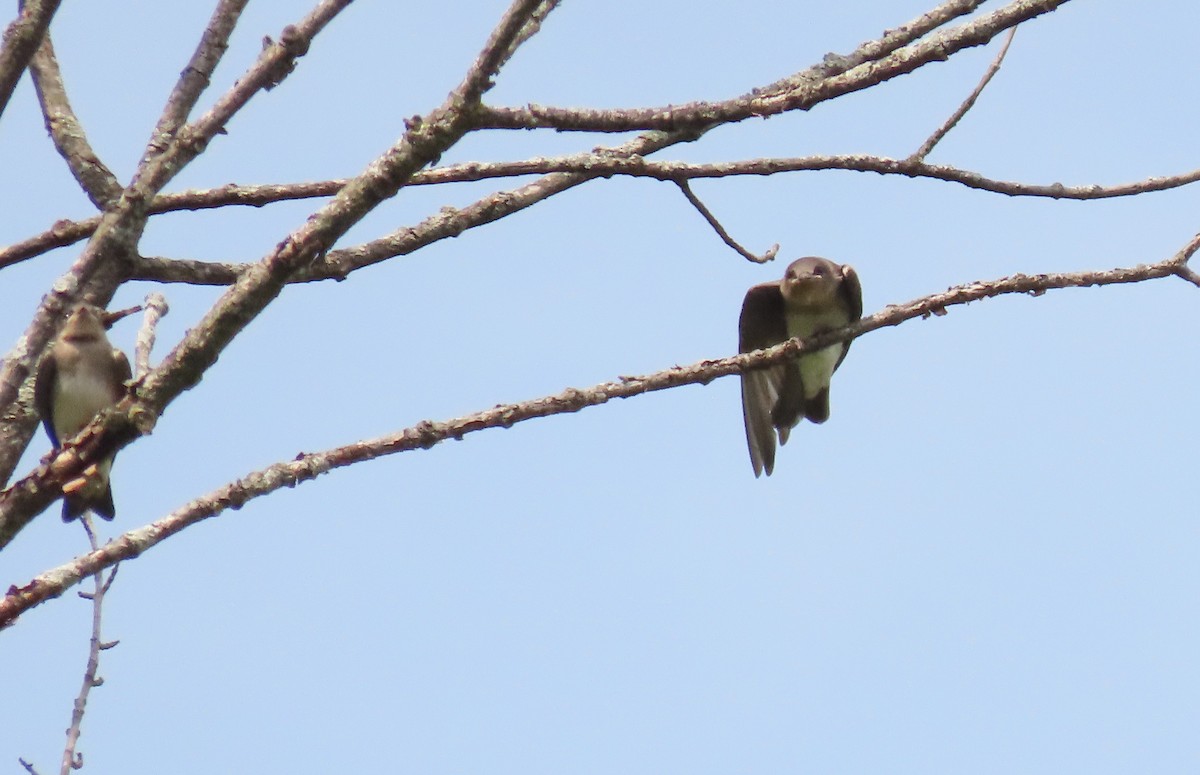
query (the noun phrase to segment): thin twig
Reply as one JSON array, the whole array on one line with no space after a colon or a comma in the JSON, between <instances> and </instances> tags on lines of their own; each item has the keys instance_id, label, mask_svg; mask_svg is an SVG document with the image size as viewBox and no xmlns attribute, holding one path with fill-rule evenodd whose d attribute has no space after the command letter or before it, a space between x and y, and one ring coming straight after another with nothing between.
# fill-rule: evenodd
<instances>
[{"instance_id":1,"label":"thin twig","mask_svg":"<svg viewBox=\"0 0 1200 775\"><path fill-rule=\"evenodd\" d=\"M429 448L440 442L491 428L507 428L530 419L574 412L612 400L692 384L707 384L715 379L764 368L885 327L895 326L914 319L945 315L949 307L1007 294L1044 295L1048 290L1133 283L1175 275L1200 247L1200 235L1194 236L1177 254L1154 264L1095 271L1030 275L1018 274L996 280L974 282L886 308L847 327L802 340L793 339L768 349L676 367L644 376L624 377L584 389L569 388L559 394L500 406L444 422L425 421L397 433L320 452L301 455L250 474L184 506L160 520L128 532L95 551L46 572L20 587L12 587L0 603L0 629L9 626L25 611L59 595L85 577L126 559L134 558L179 531L226 510L240 508L250 500L352 464L402 452ZM31 479L41 475L40 470L0 495L0 508Z\"/></svg>"},{"instance_id":2,"label":"thin twig","mask_svg":"<svg viewBox=\"0 0 1200 775\"><path fill-rule=\"evenodd\" d=\"M1017 27L1012 27L1009 32L1000 50L975 88L956 110L908 159L915 161L923 161L933 149L959 122L974 105L984 89L999 70L1014 38Z\"/></svg>"},{"instance_id":3,"label":"thin twig","mask_svg":"<svg viewBox=\"0 0 1200 775\"><path fill-rule=\"evenodd\" d=\"M693 192L687 180L675 180L676 183L687 199L700 213L725 243L746 259L752 262L762 264L774 259L780 247L777 243L772 245L761 257L750 252L734 240L705 205Z\"/></svg>"},{"instance_id":4,"label":"thin twig","mask_svg":"<svg viewBox=\"0 0 1200 775\"><path fill-rule=\"evenodd\" d=\"M103 311L101 317L103 325L107 329L111 329L116 322L138 312L142 311L143 307L142 305L135 306L113 311Z\"/></svg>"},{"instance_id":5,"label":"thin twig","mask_svg":"<svg viewBox=\"0 0 1200 775\"><path fill-rule=\"evenodd\" d=\"M100 652L116 644L103 642L101 634L103 600L111 586L119 566L114 566L106 576L101 570L92 575L95 585L92 592L80 595L92 601L92 630L87 661L81 689L74 702L70 726L67 731L67 741L63 753L60 775L68 775L73 770L83 767L83 757L77 748L90 690L103 684L103 679L98 676ZM93 553L100 551L89 511L79 518L85 530Z\"/></svg>"},{"instance_id":6,"label":"thin twig","mask_svg":"<svg viewBox=\"0 0 1200 775\"><path fill-rule=\"evenodd\" d=\"M145 311L143 322L137 335L135 349L135 378L140 378L149 372L150 368L149 363L150 355L156 340L156 331L159 320L169 312L169 307L164 296L153 291L145 297L143 307Z\"/></svg>"}]
</instances>

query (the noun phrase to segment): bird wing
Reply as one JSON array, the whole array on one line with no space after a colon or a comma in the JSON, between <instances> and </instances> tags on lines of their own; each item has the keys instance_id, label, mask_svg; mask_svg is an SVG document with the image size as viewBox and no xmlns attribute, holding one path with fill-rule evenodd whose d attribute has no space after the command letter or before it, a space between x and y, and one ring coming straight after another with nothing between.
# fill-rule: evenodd
<instances>
[{"instance_id":1,"label":"bird wing","mask_svg":"<svg viewBox=\"0 0 1200 775\"><path fill-rule=\"evenodd\" d=\"M116 348L112 348L112 367L116 385L113 398L114 402L118 401L124 396L126 389L124 383L128 382L132 377L132 370L127 356L120 350Z\"/></svg>"},{"instance_id":2,"label":"bird wing","mask_svg":"<svg viewBox=\"0 0 1200 775\"><path fill-rule=\"evenodd\" d=\"M778 400L785 375L785 366L780 365L744 373L741 380L744 423L749 451L756 478L765 470L769 476L773 470L775 451L775 430L772 420L772 410ZM739 352L744 353L772 346L788 339L787 334L783 299L778 281L754 286L746 293L739 321Z\"/></svg>"},{"instance_id":3,"label":"bird wing","mask_svg":"<svg viewBox=\"0 0 1200 775\"><path fill-rule=\"evenodd\" d=\"M41 359L35 379L34 390L34 404L53 447L57 448L61 445L54 429L53 418L53 394L54 384L57 378L57 362L51 351Z\"/></svg>"},{"instance_id":4,"label":"bird wing","mask_svg":"<svg viewBox=\"0 0 1200 775\"><path fill-rule=\"evenodd\" d=\"M863 309L861 284L858 275L852 266L845 264L840 267L842 278L839 289L842 300L848 312L851 323L861 319ZM848 353L852 340L848 340L844 343L841 354L834 368L836 370Z\"/></svg>"}]
</instances>

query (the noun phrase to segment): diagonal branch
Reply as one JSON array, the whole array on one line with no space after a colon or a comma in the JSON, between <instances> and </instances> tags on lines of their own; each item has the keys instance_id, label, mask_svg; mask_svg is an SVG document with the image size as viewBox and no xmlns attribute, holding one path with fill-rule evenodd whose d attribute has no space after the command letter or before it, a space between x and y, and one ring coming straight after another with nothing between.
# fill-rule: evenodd
<instances>
[{"instance_id":1,"label":"diagonal branch","mask_svg":"<svg viewBox=\"0 0 1200 775\"><path fill-rule=\"evenodd\" d=\"M293 71L298 59L307 53L313 38L350 4L351 0L323 0L298 23L284 27L279 41L266 45L254 64L205 114L175 132L171 142L158 153L150 156L140 165L126 198L138 197L146 203L188 163L201 153L215 136L225 131L226 124L257 94L275 87ZM179 86L171 98L184 103L199 96L188 91L194 86L190 80L187 86ZM173 113L182 106L169 106L165 114L169 123ZM203 58L205 45L203 41L196 55ZM209 58L215 57L218 52L206 52Z\"/></svg>"},{"instance_id":2,"label":"diagonal branch","mask_svg":"<svg viewBox=\"0 0 1200 775\"><path fill-rule=\"evenodd\" d=\"M51 20L62 0L23 0L18 5L20 14L4 31L0 48L0 115L1 117L22 74L35 54L49 27Z\"/></svg>"},{"instance_id":3,"label":"diagonal branch","mask_svg":"<svg viewBox=\"0 0 1200 775\"><path fill-rule=\"evenodd\" d=\"M972 108L984 89L999 70L1008 51L1016 32L1017 28L1012 27L999 52L973 91L960 105L955 111L909 158L915 161L922 161L946 135L958 124L968 111Z\"/></svg>"},{"instance_id":4,"label":"diagonal branch","mask_svg":"<svg viewBox=\"0 0 1200 775\"><path fill-rule=\"evenodd\" d=\"M109 168L101 161L91 146L81 125L69 102L50 35L47 34L32 60L30 69L47 130L58 152L66 163L72 175L97 209L103 210L119 197L123 188Z\"/></svg>"},{"instance_id":5,"label":"diagonal branch","mask_svg":"<svg viewBox=\"0 0 1200 775\"><path fill-rule=\"evenodd\" d=\"M722 241L746 259L754 263L765 263L773 260L778 252L780 245L774 244L761 257L750 252L733 239L703 202L697 197L686 180L676 180L677 185L688 200L716 232Z\"/></svg>"},{"instance_id":6,"label":"diagonal branch","mask_svg":"<svg viewBox=\"0 0 1200 775\"><path fill-rule=\"evenodd\" d=\"M767 367L815 350L918 318L945 315L949 307L1008 294L1042 295L1049 290L1133 283L1169 276L1188 277L1187 262L1200 247L1200 235L1196 235L1176 254L1157 263L1097 271L1029 275L1019 274L995 280L970 283L887 308L844 328L802 340L793 339L768 349L676 367L648 375L622 378L583 389L569 388L559 394L517 403L500 405L474 414L443 422L424 422L394 434L280 462L246 476L188 504L156 522L127 532L103 547L46 572L20 587L13 586L0 602L0 628L9 627L25 611L59 595L88 576L124 560L135 558L167 537L201 521L283 487L291 487L338 468L392 454L432 447L436 443L492 428L506 428L531 419L575 412L613 400L691 384L707 384L715 379ZM23 485L22 481L0 497L0 505ZM40 470L26 479L40 476Z\"/></svg>"},{"instance_id":7,"label":"diagonal branch","mask_svg":"<svg viewBox=\"0 0 1200 775\"><path fill-rule=\"evenodd\" d=\"M100 572L93 575L95 586L91 593L79 592L80 596L92 601L92 631L89 643L89 650L82 685L73 706L71 723L67 731L67 740L63 753L60 775L66 775L83 767L83 756L76 751L91 689L103 685L103 679L98 675L100 652L115 647L116 642L103 642L101 635L102 615L104 599L116 576L119 566L114 566L107 575ZM99 548L92 524L90 514L86 513L80 517L94 553Z\"/></svg>"},{"instance_id":8,"label":"diagonal branch","mask_svg":"<svg viewBox=\"0 0 1200 775\"><path fill-rule=\"evenodd\" d=\"M229 39L241 15L249 0L221 0L214 11L197 47L168 98L163 112L153 132L142 160L142 166L153 156L161 153L183 125L204 90L209 86L212 73L227 49Z\"/></svg>"}]
</instances>

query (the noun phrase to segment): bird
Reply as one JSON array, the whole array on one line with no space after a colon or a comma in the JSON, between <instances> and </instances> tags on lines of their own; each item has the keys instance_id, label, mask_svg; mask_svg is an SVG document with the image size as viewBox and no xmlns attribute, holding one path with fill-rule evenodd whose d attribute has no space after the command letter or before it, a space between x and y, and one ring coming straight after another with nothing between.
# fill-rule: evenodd
<instances>
[{"instance_id":1,"label":"bird","mask_svg":"<svg viewBox=\"0 0 1200 775\"><path fill-rule=\"evenodd\" d=\"M791 262L781 280L755 285L746 292L739 320L739 352L744 353L773 346L793 337L805 339L819 333L841 328L862 318L861 282L853 267L818 257L804 257ZM845 358L851 342L845 341L767 368L741 374L743 417L751 462L756 477L774 472L777 434L780 446L787 442L791 429L805 418L814 423L824 423L830 415L829 392L831 376Z\"/></svg>"},{"instance_id":2,"label":"bird","mask_svg":"<svg viewBox=\"0 0 1200 775\"><path fill-rule=\"evenodd\" d=\"M56 449L90 423L100 411L118 402L125 392L124 383L131 378L131 369L127 356L110 343L106 334L107 313L91 304L80 304L73 307L61 331L39 365L35 379L34 393L35 405L50 441ZM113 461L113 454L97 463L96 472L82 488L64 495L62 520L69 523L90 509L106 520L113 520L115 512L109 476Z\"/></svg>"}]
</instances>

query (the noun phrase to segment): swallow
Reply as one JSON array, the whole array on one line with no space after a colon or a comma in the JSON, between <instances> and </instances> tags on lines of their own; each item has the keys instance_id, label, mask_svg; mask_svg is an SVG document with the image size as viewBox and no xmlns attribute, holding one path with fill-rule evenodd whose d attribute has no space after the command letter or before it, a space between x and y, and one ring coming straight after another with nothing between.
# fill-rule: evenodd
<instances>
[{"instance_id":1,"label":"swallow","mask_svg":"<svg viewBox=\"0 0 1200 775\"><path fill-rule=\"evenodd\" d=\"M131 378L130 364L124 353L112 346L106 335L107 313L91 305L81 304L73 308L63 328L38 367L34 391L35 404L48 437L56 449L90 423L99 412L119 401L125 393L125 382ZM113 454L96 463L96 472L83 487L71 493L64 493L62 520L68 523L90 509L106 520L112 520L115 515L110 479Z\"/></svg>"},{"instance_id":2,"label":"swallow","mask_svg":"<svg viewBox=\"0 0 1200 775\"><path fill-rule=\"evenodd\" d=\"M861 285L854 268L817 257L805 257L792 262L781 280L752 286L745 296L739 321L739 352L744 353L773 346L794 337L806 339L816 334L841 328L862 317ZM805 418L814 423L824 423L830 415L829 393L831 377L846 356L851 342L844 341L771 367L742 374L742 403L747 442L755 476L773 473L777 435L779 445L785 444L792 428Z\"/></svg>"}]
</instances>

